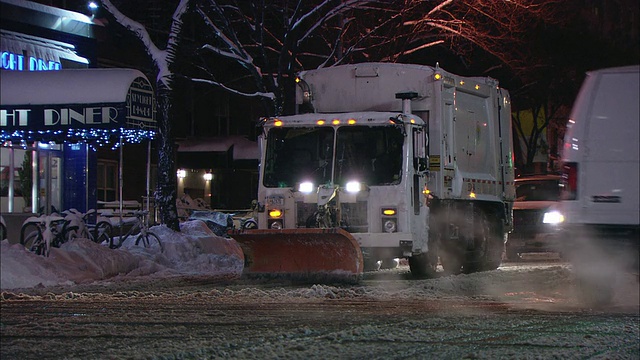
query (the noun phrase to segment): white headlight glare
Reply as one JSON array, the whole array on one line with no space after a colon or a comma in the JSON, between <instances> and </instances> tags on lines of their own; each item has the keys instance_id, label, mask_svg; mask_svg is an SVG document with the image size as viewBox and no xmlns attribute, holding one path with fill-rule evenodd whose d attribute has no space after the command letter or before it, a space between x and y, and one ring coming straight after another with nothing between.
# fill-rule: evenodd
<instances>
[{"instance_id":1,"label":"white headlight glare","mask_svg":"<svg viewBox=\"0 0 640 360\"><path fill-rule=\"evenodd\" d=\"M347 192L355 193L360 191L361 190L361 186L360 182L356 181L348 181L345 187Z\"/></svg>"},{"instance_id":2,"label":"white headlight glare","mask_svg":"<svg viewBox=\"0 0 640 360\"><path fill-rule=\"evenodd\" d=\"M551 211L545 213L543 219L543 223L548 224L558 224L564 222L564 216L558 211Z\"/></svg>"},{"instance_id":3,"label":"white headlight glare","mask_svg":"<svg viewBox=\"0 0 640 360\"><path fill-rule=\"evenodd\" d=\"M313 190L314 186L312 182L311 182L306 181L299 184L299 191L303 193L311 193Z\"/></svg>"}]
</instances>

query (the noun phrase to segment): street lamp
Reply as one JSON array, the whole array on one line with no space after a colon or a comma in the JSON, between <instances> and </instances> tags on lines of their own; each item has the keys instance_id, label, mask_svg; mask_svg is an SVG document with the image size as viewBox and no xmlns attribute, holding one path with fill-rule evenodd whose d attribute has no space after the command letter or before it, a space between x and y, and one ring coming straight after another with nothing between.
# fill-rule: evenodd
<instances>
[{"instance_id":1,"label":"street lamp","mask_svg":"<svg viewBox=\"0 0 640 360\"><path fill-rule=\"evenodd\" d=\"M178 169L180 170L177 170L177 177L180 179L184 179L186 176L186 170L182 169Z\"/></svg>"},{"instance_id":2,"label":"street lamp","mask_svg":"<svg viewBox=\"0 0 640 360\"><path fill-rule=\"evenodd\" d=\"M213 174L210 172L205 172L203 175L204 181L205 179L204 190L205 198L208 202L209 206L211 203L211 188L212 184L211 181L213 178Z\"/></svg>"}]
</instances>

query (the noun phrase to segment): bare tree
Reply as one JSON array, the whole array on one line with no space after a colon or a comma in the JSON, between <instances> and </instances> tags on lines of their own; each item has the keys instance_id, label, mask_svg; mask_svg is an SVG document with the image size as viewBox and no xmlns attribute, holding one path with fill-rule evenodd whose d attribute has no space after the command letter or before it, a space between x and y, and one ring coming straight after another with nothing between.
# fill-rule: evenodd
<instances>
[{"instance_id":1,"label":"bare tree","mask_svg":"<svg viewBox=\"0 0 640 360\"><path fill-rule=\"evenodd\" d=\"M549 150L557 151L555 144L550 144L545 136L549 127L558 128L558 112L569 101L565 93L560 97L554 90L563 90L558 81L567 77L560 76L552 55L541 50L549 47L543 34L549 35L551 29L560 27L569 16L571 7L561 0L499 0L495 1L463 0L422 1L418 0L410 2L415 10L407 13L417 17L403 23L411 29L404 56L419 53L425 46L440 41L443 46L448 46L451 52L460 56L465 66L473 73L483 72L488 75L505 79L512 95L515 113L513 119L516 139L524 145L523 152L516 152L516 165L524 171L531 171L535 155L539 153L549 154ZM523 112L531 113L533 122L525 128L521 116Z\"/></svg>"},{"instance_id":2,"label":"bare tree","mask_svg":"<svg viewBox=\"0 0 640 360\"><path fill-rule=\"evenodd\" d=\"M394 17L401 7L391 6L388 1L359 0L277 1L221 1L209 0L197 4L195 8L207 27L210 41L196 49L202 60L199 65L202 72L200 77L192 77L193 81L207 83L223 88L228 91L245 96L258 97L267 100L266 115L282 114L284 110L287 81L292 81L297 71L340 63L351 54L357 51L356 44L347 47L343 42L345 38L382 38L381 31L361 29L356 14L382 19ZM244 76L251 81L231 87L224 77L216 73L213 64L220 61L229 61L237 64L240 73L235 76Z\"/></svg>"},{"instance_id":3,"label":"bare tree","mask_svg":"<svg viewBox=\"0 0 640 360\"><path fill-rule=\"evenodd\" d=\"M161 221L175 231L180 231L176 207L176 193L177 189L176 176L176 169L174 156L175 148L172 135L172 128L170 118L172 102L172 82L175 76L169 68L175 59L182 28L182 19L188 8L188 0L180 0L173 14L168 39L163 48L159 48L152 40L146 28L138 22L131 19L122 13L108 0L102 0L102 5L115 19L119 23L137 37L141 42L147 54L151 59L156 71L156 85L158 124L159 129L158 170L158 188L156 194L156 202L159 206Z\"/></svg>"},{"instance_id":4,"label":"bare tree","mask_svg":"<svg viewBox=\"0 0 640 360\"><path fill-rule=\"evenodd\" d=\"M201 73L192 80L211 84L241 95L264 98L272 106L267 113L280 114L284 110L286 83L299 70L365 61L397 61L420 62L420 56L434 47L445 48L464 59L467 64L479 63L470 71L490 74L497 68L516 78L531 73L532 53L525 45L533 29L542 24L557 22L561 14L560 0L501 0L495 1L473 0L425 0L383 1L366 0L266 1L202 0L195 8L207 27L210 41L199 48ZM243 83L244 87L231 87L222 75L216 73L213 64L220 61L234 61L250 82ZM477 57L479 50L484 55ZM535 65L546 65L536 61Z\"/></svg>"}]
</instances>

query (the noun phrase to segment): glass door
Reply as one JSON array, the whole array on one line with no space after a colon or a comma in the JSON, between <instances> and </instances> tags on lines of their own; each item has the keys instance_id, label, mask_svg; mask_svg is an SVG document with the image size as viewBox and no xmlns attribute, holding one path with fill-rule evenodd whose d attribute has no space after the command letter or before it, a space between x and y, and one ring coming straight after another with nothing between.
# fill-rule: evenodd
<instances>
[{"instance_id":1,"label":"glass door","mask_svg":"<svg viewBox=\"0 0 640 360\"><path fill-rule=\"evenodd\" d=\"M48 214L55 210L62 211L62 177L63 160L61 148L61 145L39 145L38 165L39 171L38 183L39 185L38 190L40 210Z\"/></svg>"}]
</instances>

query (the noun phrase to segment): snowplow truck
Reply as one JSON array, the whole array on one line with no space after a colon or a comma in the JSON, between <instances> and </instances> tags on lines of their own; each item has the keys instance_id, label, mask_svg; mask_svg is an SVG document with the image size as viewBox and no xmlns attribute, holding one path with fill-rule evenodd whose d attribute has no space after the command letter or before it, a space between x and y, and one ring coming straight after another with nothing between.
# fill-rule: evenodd
<instances>
[{"instance_id":1,"label":"snowplow truck","mask_svg":"<svg viewBox=\"0 0 640 360\"><path fill-rule=\"evenodd\" d=\"M387 63L361 63L300 72L297 79L297 115L261 119L262 134L259 140L261 151L257 211L258 229L238 231L232 236L244 247L247 273L316 275L324 273L357 278L365 271L406 258L413 276L427 277L442 269L451 274L495 269L500 265L506 237L512 226L512 205L514 197L514 177L509 95L494 79L483 77L461 77L437 67Z\"/></svg>"}]
</instances>

